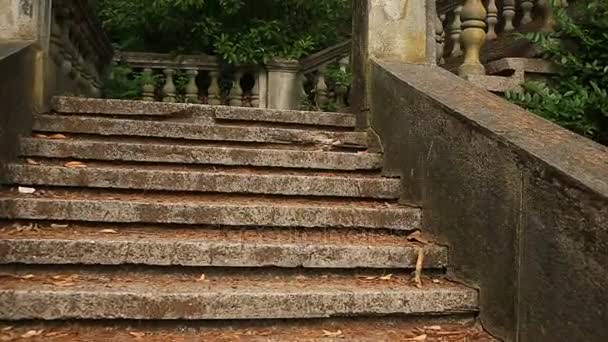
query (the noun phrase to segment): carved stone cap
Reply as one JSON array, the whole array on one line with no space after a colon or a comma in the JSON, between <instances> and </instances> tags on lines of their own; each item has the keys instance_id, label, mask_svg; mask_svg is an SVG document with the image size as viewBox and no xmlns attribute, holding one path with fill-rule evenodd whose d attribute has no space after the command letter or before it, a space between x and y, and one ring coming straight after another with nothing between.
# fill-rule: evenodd
<instances>
[{"instance_id":1,"label":"carved stone cap","mask_svg":"<svg viewBox=\"0 0 608 342\"><path fill-rule=\"evenodd\" d=\"M301 67L300 62L296 60L285 59L281 58L276 58L269 60L266 64L266 69L269 71L280 71L298 73Z\"/></svg>"}]
</instances>

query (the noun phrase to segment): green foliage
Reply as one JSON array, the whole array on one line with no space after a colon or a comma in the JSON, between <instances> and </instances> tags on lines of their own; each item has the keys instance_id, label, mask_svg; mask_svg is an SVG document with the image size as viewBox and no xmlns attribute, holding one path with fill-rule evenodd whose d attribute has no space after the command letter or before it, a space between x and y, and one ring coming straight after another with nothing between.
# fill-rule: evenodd
<instances>
[{"instance_id":1,"label":"green foliage","mask_svg":"<svg viewBox=\"0 0 608 342\"><path fill-rule=\"evenodd\" d=\"M134 73L132 69L126 64L117 64L112 66L111 72L108 78L104 83L104 88L102 89L103 97L117 99L139 99L142 94L142 86L145 80L143 76L139 73Z\"/></svg>"},{"instance_id":2,"label":"green foliage","mask_svg":"<svg viewBox=\"0 0 608 342\"><path fill-rule=\"evenodd\" d=\"M604 0L577 1L578 6L569 12L576 15L569 15L565 9L555 8L557 26L554 32L543 32L527 34L526 37L538 47L546 57L558 65L560 69L559 75L549 82L526 82L523 92L507 92L506 98L540 115L580 134L585 135L608 146L608 1Z\"/></svg>"},{"instance_id":3,"label":"green foliage","mask_svg":"<svg viewBox=\"0 0 608 342\"><path fill-rule=\"evenodd\" d=\"M106 29L119 49L160 52L205 53L219 56L230 64L246 63L259 63L273 57L298 59L310 53L327 47L340 41L350 34L351 0L138 0L100 0L100 14Z\"/></svg>"}]
</instances>

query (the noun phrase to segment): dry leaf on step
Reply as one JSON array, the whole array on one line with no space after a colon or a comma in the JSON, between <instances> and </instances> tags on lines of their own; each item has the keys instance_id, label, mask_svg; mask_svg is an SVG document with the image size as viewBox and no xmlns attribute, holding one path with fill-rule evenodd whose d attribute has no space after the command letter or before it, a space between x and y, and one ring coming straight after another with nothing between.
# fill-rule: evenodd
<instances>
[{"instance_id":1,"label":"dry leaf on step","mask_svg":"<svg viewBox=\"0 0 608 342\"><path fill-rule=\"evenodd\" d=\"M25 333L21 335L21 338L28 338L38 336L42 334L43 330L44 329L39 329L41 330L30 330Z\"/></svg>"},{"instance_id":2,"label":"dry leaf on step","mask_svg":"<svg viewBox=\"0 0 608 342\"><path fill-rule=\"evenodd\" d=\"M55 134L48 136L49 139L62 140L67 139L67 137L65 135L61 134Z\"/></svg>"},{"instance_id":3,"label":"dry leaf on step","mask_svg":"<svg viewBox=\"0 0 608 342\"><path fill-rule=\"evenodd\" d=\"M62 337L67 336L70 334L65 332L55 331L57 332L51 332L47 334L45 334L45 337Z\"/></svg>"},{"instance_id":4,"label":"dry leaf on step","mask_svg":"<svg viewBox=\"0 0 608 342\"><path fill-rule=\"evenodd\" d=\"M22 194L33 194L37 191L36 190L35 188L27 187L23 187L19 186L18 188L18 192Z\"/></svg>"},{"instance_id":5,"label":"dry leaf on step","mask_svg":"<svg viewBox=\"0 0 608 342\"><path fill-rule=\"evenodd\" d=\"M421 335L420 335L410 339L412 341L426 341L427 337L427 335L425 334Z\"/></svg>"},{"instance_id":6,"label":"dry leaf on step","mask_svg":"<svg viewBox=\"0 0 608 342\"><path fill-rule=\"evenodd\" d=\"M51 228L67 228L70 226L67 224L51 224Z\"/></svg>"},{"instance_id":7,"label":"dry leaf on step","mask_svg":"<svg viewBox=\"0 0 608 342\"><path fill-rule=\"evenodd\" d=\"M118 232L116 230L112 229L104 229L100 231L101 233L110 234L117 234Z\"/></svg>"},{"instance_id":8,"label":"dry leaf on step","mask_svg":"<svg viewBox=\"0 0 608 342\"><path fill-rule=\"evenodd\" d=\"M334 337L341 336L343 334L341 330L337 330L336 332L329 331L327 330L323 330L323 336L326 337Z\"/></svg>"},{"instance_id":9,"label":"dry leaf on step","mask_svg":"<svg viewBox=\"0 0 608 342\"><path fill-rule=\"evenodd\" d=\"M28 158L27 160L26 158L26 163L30 165L40 165L40 163L32 159Z\"/></svg>"},{"instance_id":10,"label":"dry leaf on step","mask_svg":"<svg viewBox=\"0 0 608 342\"><path fill-rule=\"evenodd\" d=\"M21 279L25 279L25 280L34 278L34 275L32 274L29 274L19 277Z\"/></svg>"},{"instance_id":11,"label":"dry leaf on step","mask_svg":"<svg viewBox=\"0 0 608 342\"><path fill-rule=\"evenodd\" d=\"M422 272L424 257L424 249L420 248L418 251L418 256L417 260L416 265L414 280L416 287L421 288L422 286L421 276Z\"/></svg>"},{"instance_id":12,"label":"dry leaf on step","mask_svg":"<svg viewBox=\"0 0 608 342\"><path fill-rule=\"evenodd\" d=\"M86 164L83 163L78 161L70 161L72 162L65 163L64 166L70 168L85 168L87 167Z\"/></svg>"},{"instance_id":13,"label":"dry leaf on step","mask_svg":"<svg viewBox=\"0 0 608 342\"><path fill-rule=\"evenodd\" d=\"M202 274L197 281L203 282L201 281L206 281L206 275L204 274Z\"/></svg>"},{"instance_id":14,"label":"dry leaf on step","mask_svg":"<svg viewBox=\"0 0 608 342\"><path fill-rule=\"evenodd\" d=\"M431 326L425 326L424 329L427 330L432 330L437 331L442 329L441 326L437 325L433 325Z\"/></svg>"},{"instance_id":15,"label":"dry leaf on step","mask_svg":"<svg viewBox=\"0 0 608 342\"><path fill-rule=\"evenodd\" d=\"M383 276L378 279L382 280L391 280L393 276L393 274L389 274L384 276Z\"/></svg>"},{"instance_id":16,"label":"dry leaf on step","mask_svg":"<svg viewBox=\"0 0 608 342\"><path fill-rule=\"evenodd\" d=\"M1 329L3 331L8 331L14 328L12 327L14 326L8 326Z\"/></svg>"},{"instance_id":17,"label":"dry leaf on step","mask_svg":"<svg viewBox=\"0 0 608 342\"><path fill-rule=\"evenodd\" d=\"M418 242L423 244L427 244L430 242L423 237L422 236L422 232L419 230L417 230L407 236L407 240L411 242Z\"/></svg>"},{"instance_id":18,"label":"dry leaf on step","mask_svg":"<svg viewBox=\"0 0 608 342\"><path fill-rule=\"evenodd\" d=\"M48 136L44 134L34 134L34 137L37 138L48 138Z\"/></svg>"},{"instance_id":19,"label":"dry leaf on step","mask_svg":"<svg viewBox=\"0 0 608 342\"><path fill-rule=\"evenodd\" d=\"M136 338L143 338L145 335L145 333L141 332L129 332L129 336L130 335Z\"/></svg>"}]
</instances>

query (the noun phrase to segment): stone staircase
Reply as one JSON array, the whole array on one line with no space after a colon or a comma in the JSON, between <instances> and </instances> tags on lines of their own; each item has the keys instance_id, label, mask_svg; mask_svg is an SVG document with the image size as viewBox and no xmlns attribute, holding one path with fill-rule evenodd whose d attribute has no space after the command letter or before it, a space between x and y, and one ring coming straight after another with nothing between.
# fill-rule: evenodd
<instances>
[{"instance_id":1,"label":"stone staircase","mask_svg":"<svg viewBox=\"0 0 608 342\"><path fill-rule=\"evenodd\" d=\"M422 230L420 209L399 205L400 181L381 176L382 154L369 152L366 133L354 131L354 117L350 114L305 112L72 98L56 98L52 114L37 115L34 120L35 135L21 139L21 161L7 166L8 187L0 193L0 320L5 320L0 336L18 339L29 337L63 341L116 339L230 341L322 341L342 338L349 341L396 341L400 340L453 341L490 341L476 322L478 292L449 280L445 272L448 265L447 249L410 234ZM413 283L411 273L423 261L422 286Z\"/></svg>"}]
</instances>

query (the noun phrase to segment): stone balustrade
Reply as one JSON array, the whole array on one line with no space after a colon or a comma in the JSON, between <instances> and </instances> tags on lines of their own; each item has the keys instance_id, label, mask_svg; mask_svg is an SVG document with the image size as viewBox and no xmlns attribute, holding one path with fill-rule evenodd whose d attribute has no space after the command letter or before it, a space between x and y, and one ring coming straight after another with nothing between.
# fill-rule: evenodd
<instances>
[{"instance_id":1,"label":"stone balustrade","mask_svg":"<svg viewBox=\"0 0 608 342\"><path fill-rule=\"evenodd\" d=\"M96 17L90 1L54 0L52 4L50 38L48 50L49 61L47 74L48 95L75 95L93 97L101 97L101 90L104 74L113 54L111 44Z\"/></svg>"},{"instance_id":2,"label":"stone balustrade","mask_svg":"<svg viewBox=\"0 0 608 342\"><path fill-rule=\"evenodd\" d=\"M116 54L114 58L115 62L123 62L130 66L141 80L141 86L142 100L150 101L198 103L213 105L223 105L262 108L267 108L266 93L266 72L263 68L255 66L225 66L215 57L207 55L184 55L176 56L169 54L153 53L121 52Z\"/></svg>"},{"instance_id":3,"label":"stone balustrade","mask_svg":"<svg viewBox=\"0 0 608 342\"><path fill-rule=\"evenodd\" d=\"M206 55L176 55L158 53L118 52L114 57L114 63L124 63L134 70L133 76L141 81L141 99L147 101L180 102L246 107L281 109L342 110L348 106L347 96L350 86L350 40L317 53L300 61L275 59L261 65L224 65L217 57Z\"/></svg>"},{"instance_id":4,"label":"stone balustrade","mask_svg":"<svg viewBox=\"0 0 608 342\"><path fill-rule=\"evenodd\" d=\"M435 26L437 57L437 63L455 72L464 77L486 74L485 63L508 57L531 57L532 52L516 39L512 33L517 32L526 32L552 29L553 23L550 0L466 0L462 1L440 0L437 3L437 17ZM561 6L567 6L567 2L560 0ZM496 42L505 38L500 44ZM527 52L530 56L521 55Z\"/></svg>"}]
</instances>

